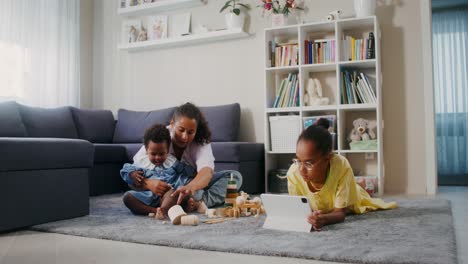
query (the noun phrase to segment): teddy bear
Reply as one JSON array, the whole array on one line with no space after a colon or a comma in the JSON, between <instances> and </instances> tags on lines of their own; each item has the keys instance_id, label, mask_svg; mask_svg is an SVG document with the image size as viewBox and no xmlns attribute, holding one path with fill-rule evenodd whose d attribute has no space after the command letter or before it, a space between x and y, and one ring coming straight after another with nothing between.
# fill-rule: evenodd
<instances>
[{"instance_id":1,"label":"teddy bear","mask_svg":"<svg viewBox=\"0 0 468 264\"><path fill-rule=\"evenodd\" d=\"M304 101L306 106L310 106L327 105L329 104L329 98L325 97L322 97L322 88L321 84L319 80L315 78L309 78L308 83L307 89L304 95Z\"/></svg>"},{"instance_id":2,"label":"teddy bear","mask_svg":"<svg viewBox=\"0 0 468 264\"><path fill-rule=\"evenodd\" d=\"M353 128L349 136L350 141L355 142L362 141L366 141L377 138L376 137L376 136L369 121L365 119L361 118L359 118L353 121Z\"/></svg>"}]
</instances>

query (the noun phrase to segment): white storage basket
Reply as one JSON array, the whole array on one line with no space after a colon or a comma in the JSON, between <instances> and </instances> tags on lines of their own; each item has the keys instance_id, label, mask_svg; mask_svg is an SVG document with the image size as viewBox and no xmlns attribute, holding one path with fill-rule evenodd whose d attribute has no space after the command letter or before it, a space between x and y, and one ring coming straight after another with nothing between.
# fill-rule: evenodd
<instances>
[{"instance_id":1,"label":"white storage basket","mask_svg":"<svg viewBox=\"0 0 468 264\"><path fill-rule=\"evenodd\" d=\"M299 115L289 115L285 116L270 116L269 119L270 129L271 147L271 151L280 152L295 152L297 139L301 132L301 121Z\"/></svg>"}]
</instances>

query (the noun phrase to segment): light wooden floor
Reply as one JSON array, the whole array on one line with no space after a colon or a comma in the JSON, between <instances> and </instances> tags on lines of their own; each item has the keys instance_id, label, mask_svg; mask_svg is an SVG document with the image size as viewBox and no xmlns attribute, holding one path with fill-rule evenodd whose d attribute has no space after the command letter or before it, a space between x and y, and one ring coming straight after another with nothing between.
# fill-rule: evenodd
<instances>
[{"instance_id":1,"label":"light wooden floor","mask_svg":"<svg viewBox=\"0 0 468 264\"><path fill-rule=\"evenodd\" d=\"M251 263L266 263L270 264L281 263L331 263L316 261L285 258L257 256L193 250L164 247L103 240L48 233L28 231L18 231L0 235L0 264L25 264L32 263L36 264L67 263L135 263L141 264L148 263L201 263L205 264L232 263L238 264ZM460 264L468 264L468 187L440 187L438 196L452 201Z\"/></svg>"}]
</instances>

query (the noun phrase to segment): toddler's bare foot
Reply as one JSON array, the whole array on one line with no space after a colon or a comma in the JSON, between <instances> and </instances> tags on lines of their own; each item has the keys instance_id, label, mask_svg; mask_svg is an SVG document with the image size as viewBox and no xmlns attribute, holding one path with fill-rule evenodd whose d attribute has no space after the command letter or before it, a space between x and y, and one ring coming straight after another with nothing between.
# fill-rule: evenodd
<instances>
[{"instance_id":1,"label":"toddler's bare foot","mask_svg":"<svg viewBox=\"0 0 468 264\"><path fill-rule=\"evenodd\" d=\"M165 210L159 207L157 208L156 217L157 219L162 220L166 219L166 214Z\"/></svg>"}]
</instances>

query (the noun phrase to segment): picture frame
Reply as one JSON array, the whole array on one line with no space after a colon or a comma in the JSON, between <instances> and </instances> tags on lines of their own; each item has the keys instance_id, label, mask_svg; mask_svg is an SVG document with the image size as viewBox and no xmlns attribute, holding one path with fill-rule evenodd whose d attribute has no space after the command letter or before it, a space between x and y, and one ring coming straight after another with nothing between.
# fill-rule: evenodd
<instances>
[{"instance_id":1,"label":"picture frame","mask_svg":"<svg viewBox=\"0 0 468 264\"><path fill-rule=\"evenodd\" d=\"M148 39L151 40L155 40L164 39L168 37L167 31L168 29L168 16L166 15L158 15L154 16L149 16L147 19Z\"/></svg>"},{"instance_id":2,"label":"picture frame","mask_svg":"<svg viewBox=\"0 0 468 264\"><path fill-rule=\"evenodd\" d=\"M122 38L121 42L126 44L129 43L137 42L138 35L142 25L141 20L137 19L133 19L129 20L126 20L122 22Z\"/></svg>"},{"instance_id":3,"label":"picture frame","mask_svg":"<svg viewBox=\"0 0 468 264\"><path fill-rule=\"evenodd\" d=\"M190 11L186 13L177 14L170 16L169 37L173 38L175 37L179 37L185 35L190 34L191 15Z\"/></svg>"}]
</instances>

